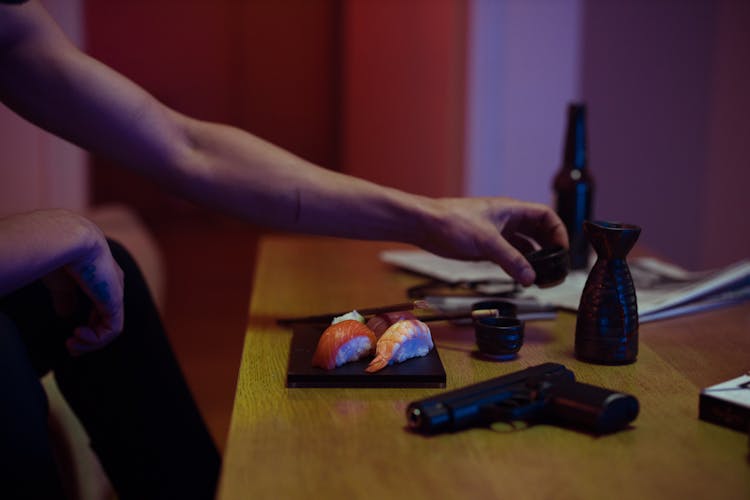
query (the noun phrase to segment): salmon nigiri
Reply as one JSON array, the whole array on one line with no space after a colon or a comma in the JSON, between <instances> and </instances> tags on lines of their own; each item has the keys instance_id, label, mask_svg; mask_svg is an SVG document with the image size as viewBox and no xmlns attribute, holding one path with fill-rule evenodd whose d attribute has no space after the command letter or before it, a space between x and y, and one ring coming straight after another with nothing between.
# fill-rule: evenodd
<instances>
[{"instance_id":1,"label":"salmon nigiri","mask_svg":"<svg viewBox=\"0 0 750 500\"><path fill-rule=\"evenodd\" d=\"M321 336L312 360L312 365L329 370L372 354L376 344L376 337L371 329L359 321L348 319L331 325L325 330Z\"/></svg>"},{"instance_id":2,"label":"salmon nigiri","mask_svg":"<svg viewBox=\"0 0 750 500\"><path fill-rule=\"evenodd\" d=\"M434 346L429 328L425 323L415 319L405 319L395 323L389 327L377 341L375 357L365 370L370 373L375 372L393 363L399 363L411 358L425 356Z\"/></svg>"}]
</instances>

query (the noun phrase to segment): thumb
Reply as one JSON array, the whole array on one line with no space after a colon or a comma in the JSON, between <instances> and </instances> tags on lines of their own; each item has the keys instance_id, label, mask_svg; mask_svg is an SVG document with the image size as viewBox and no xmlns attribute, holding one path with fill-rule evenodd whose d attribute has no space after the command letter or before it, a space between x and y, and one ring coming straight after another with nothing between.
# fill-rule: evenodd
<instances>
[{"instance_id":1,"label":"thumb","mask_svg":"<svg viewBox=\"0 0 750 500\"><path fill-rule=\"evenodd\" d=\"M515 280L524 286L528 286L532 285L536 278L536 274L528 260L512 245L506 240L499 235L492 243L486 254L490 260L498 264Z\"/></svg>"}]
</instances>

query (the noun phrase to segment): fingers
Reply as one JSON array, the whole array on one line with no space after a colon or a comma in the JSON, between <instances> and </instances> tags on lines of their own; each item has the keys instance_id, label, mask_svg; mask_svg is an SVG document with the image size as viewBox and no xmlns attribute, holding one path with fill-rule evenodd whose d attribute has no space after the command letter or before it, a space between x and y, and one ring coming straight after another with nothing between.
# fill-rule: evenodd
<instances>
[{"instance_id":1,"label":"fingers","mask_svg":"<svg viewBox=\"0 0 750 500\"><path fill-rule=\"evenodd\" d=\"M500 215L496 223L499 233L496 240L492 242L492 247L487 254L491 260L497 263L517 281L525 286L530 286L534 281L536 277L534 270L523 254L535 250L537 246L546 247L558 245L565 248L569 246L567 231L563 223L554 211L546 205L505 199L499 199L500 209L495 216Z\"/></svg>"},{"instance_id":2,"label":"fingers","mask_svg":"<svg viewBox=\"0 0 750 500\"><path fill-rule=\"evenodd\" d=\"M124 274L112 256L106 243L102 237L100 246L84 259L78 263L65 267L68 272L92 302L93 308L88 324L76 328L73 335L66 343L69 352L73 355L79 355L100 349L108 344L117 337L124 327L124 309L123 305L124 287Z\"/></svg>"},{"instance_id":3,"label":"fingers","mask_svg":"<svg viewBox=\"0 0 750 500\"><path fill-rule=\"evenodd\" d=\"M101 349L113 341L119 335L119 331L107 330L101 330L97 331L89 326L80 326L75 329L72 336L66 340L66 347L69 353L73 356L78 356Z\"/></svg>"},{"instance_id":4,"label":"fingers","mask_svg":"<svg viewBox=\"0 0 750 500\"><path fill-rule=\"evenodd\" d=\"M512 244L499 235L493 242L493 248L487 249L486 254L491 260L499 265L515 280L525 286L531 286L536 278L536 274L531 265L523 255Z\"/></svg>"},{"instance_id":5,"label":"fingers","mask_svg":"<svg viewBox=\"0 0 750 500\"><path fill-rule=\"evenodd\" d=\"M536 250L539 250L540 246L536 240L525 235L520 233L512 233L505 236L506 240L510 242L510 244L521 252L521 253L525 255Z\"/></svg>"},{"instance_id":6,"label":"fingers","mask_svg":"<svg viewBox=\"0 0 750 500\"><path fill-rule=\"evenodd\" d=\"M555 212L546 205L501 197L479 198L448 198L439 200L442 216L436 219L439 223L433 225L440 230L432 232L433 236L418 242L424 249L446 257L470 260L489 260L498 264L515 280L525 286L533 284L537 274L523 255L540 247L561 246L565 248L569 246L566 228Z\"/></svg>"},{"instance_id":7,"label":"fingers","mask_svg":"<svg viewBox=\"0 0 750 500\"><path fill-rule=\"evenodd\" d=\"M122 305L121 301L111 301L107 302L95 301L89 324L77 327L74 331L72 337L67 340L66 345L71 355L76 356L101 349L113 341L121 333L124 323L124 317ZM87 292L91 300L96 298Z\"/></svg>"},{"instance_id":8,"label":"fingers","mask_svg":"<svg viewBox=\"0 0 750 500\"><path fill-rule=\"evenodd\" d=\"M120 307L119 311L111 315L102 315L100 310L94 309L90 316L89 325L83 325L74 329L73 334L66 342L66 347L71 355L76 356L101 349L117 338L122 331L123 321L122 309Z\"/></svg>"},{"instance_id":9,"label":"fingers","mask_svg":"<svg viewBox=\"0 0 750 500\"><path fill-rule=\"evenodd\" d=\"M569 244L567 232L564 224L557 214L551 208L542 204L519 202L513 211L508 227L534 239L543 247L558 245L568 249Z\"/></svg>"}]
</instances>

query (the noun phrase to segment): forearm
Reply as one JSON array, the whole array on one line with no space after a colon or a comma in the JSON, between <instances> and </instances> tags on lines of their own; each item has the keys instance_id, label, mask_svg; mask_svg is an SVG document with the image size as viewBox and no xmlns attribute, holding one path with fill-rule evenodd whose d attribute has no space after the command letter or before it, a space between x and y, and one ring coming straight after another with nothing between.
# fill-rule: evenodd
<instances>
[{"instance_id":1,"label":"forearm","mask_svg":"<svg viewBox=\"0 0 750 500\"><path fill-rule=\"evenodd\" d=\"M280 229L343 236L411 241L417 236L415 232L433 204L428 200L330 171L311 164L246 132L231 127L194 120L164 106L137 85L74 48L40 7L33 2L6 14L7 22L21 34L0 53L0 90L6 103L35 123L81 146L152 178L171 190L257 223Z\"/></svg>"},{"instance_id":2,"label":"forearm","mask_svg":"<svg viewBox=\"0 0 750 500\"><path fill-rule=\"evenodd\" d=\"M104 238L96 227L84 218L62 210L46 210L0 218L0 234L2 238L0 245L0 296L44 277L63 266L77 266L101 254Z\"/></svg>"},{"instance_id":3,"label":"forearm","mask_svg":"<svg viewBox=\"0 0 750 500\"><path fill-rule=\"evenodd\" d=\"M381 186L319 167L243 131L226 126L185 119L184 126L192 148L192 159L187 161L186 170L191 173L178 176L191 184L179 187L193 197L255 222L281 229L301 232L369 239L383 239L413 242L419 237L415 233L434 208L434 202L426 198Z\"/></svg>"},{"instance_id":4,"label":"forearm","mask_svg":"<svg viewBox=\"0 0 750 500\"><path fill-rule=\"evenodd\" d=\"M153 178L175 192L259 224L283 230L353 238L400 241L413 244L447 257L495 261L522 283L531 284L535 272L514 244L528 237L539 244L568 246L564 225L549 207L500 198L468 199L429 199L321 168L239 129L192 119L162 105L137 85L74 48L36 2L13 8L0 6L0 92L5 103L33 122L93 152L105 155L126 167Z\"/></svg>"}]
</instances>

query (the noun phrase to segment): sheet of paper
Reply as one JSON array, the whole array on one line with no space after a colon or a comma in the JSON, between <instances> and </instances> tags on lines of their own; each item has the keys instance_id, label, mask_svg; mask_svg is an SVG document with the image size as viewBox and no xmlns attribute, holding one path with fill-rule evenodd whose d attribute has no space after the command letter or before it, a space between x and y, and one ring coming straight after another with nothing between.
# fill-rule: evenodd
<instances>
[{"instance_id":1,"label":"sheet of paper","mask_svg":"<svg viewBox=\"0 0 750 500\"><path fill-rule=\"evenodd\" d=\"M444 258L425 251L417 250L393 250L380 253L380 257L383 261L451 284L465 282L496 281L512 282L512 278L497 264L487 261L470 262Z\"/></svg>"},{"instance_id":2,"label":"sheet of paper","mask_svg":"<svg viewBox=\"0 0 750 500\"><path fill-rule=\"evenodd\" d=\"M718 270L712 271L691 272L653 258L640 258L627 261L635 284L640 322L646 322L716 308L750 299L750 261L743 260ZM491 295L496 282L510 282L510 276L492 262L468 262L443 258L421 250L400 250L381 253L381 259L386 262L452 284L464 282L487 282L474 287L479 294ZM550 306L573 311L577 310L589 271L572 271L561 285L542 289L535 286L523 289L516 298L544 309Z\"/></svg>"}]
</instances>

